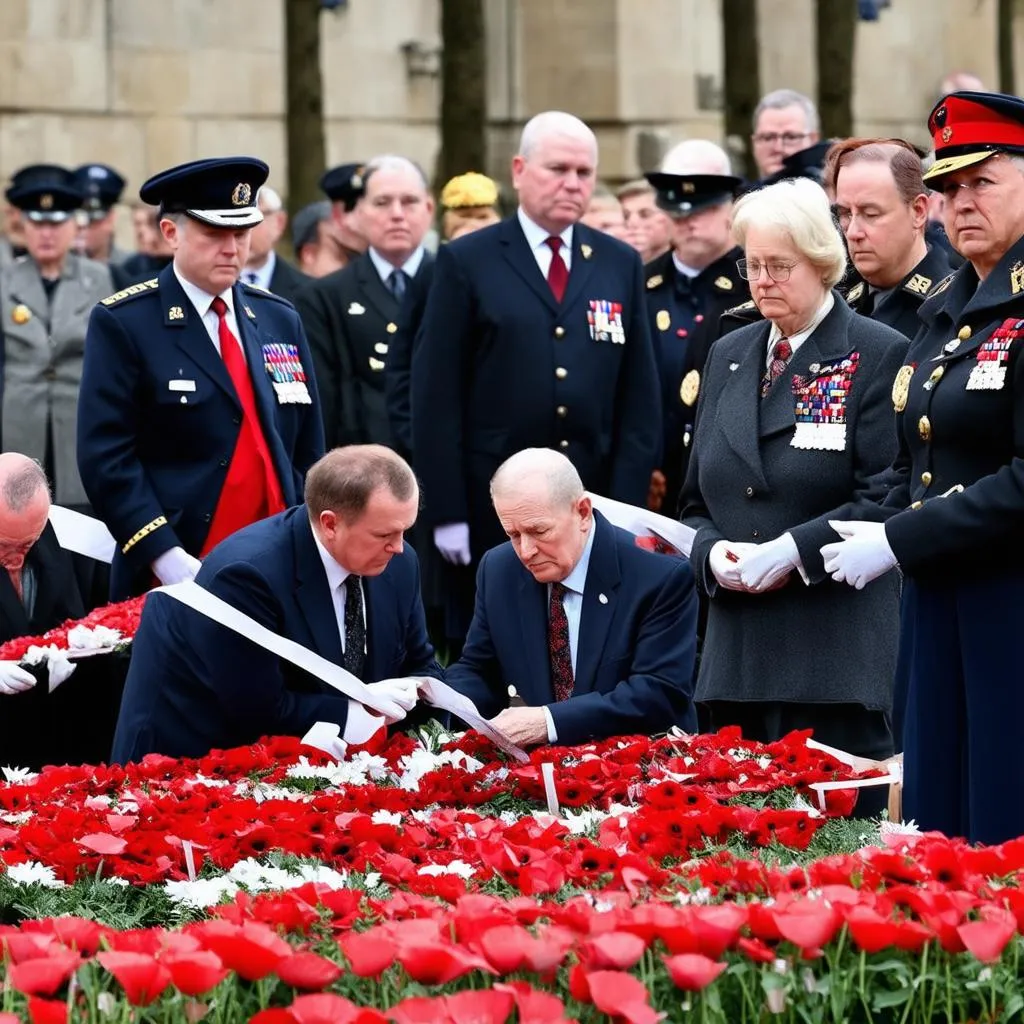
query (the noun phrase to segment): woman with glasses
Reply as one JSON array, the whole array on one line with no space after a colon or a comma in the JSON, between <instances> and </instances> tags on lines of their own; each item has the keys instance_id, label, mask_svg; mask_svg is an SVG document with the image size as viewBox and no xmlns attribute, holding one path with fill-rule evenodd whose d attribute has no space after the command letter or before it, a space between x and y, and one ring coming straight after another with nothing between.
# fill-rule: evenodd
<instances>
[{"instance_id":1,"label":"woman with glasses","mask_svg":"<svg viewBox=\"0 0 1024 1024\"><path fill-rule=\"evenodd\" d=\"M922 828L995 844L1024 833L1024 757L1024 684L1024 357L1024 101L1007 95L967 92L950 94L937 105L928 120L938 158L924 177L945 196L945 225L952 242L968 261L921 309L924 327L913 343L892 387L892 403L898 415L900 453L894 468L898 482L885 501L886 522L851 522L840 527L845 540L825 547L825 566L835 580L865 588L898 565L905 579L897 692L904 692L904 817L915 819Z\"/></svg>"},{"instance_id":2,"label":"woman with glasses","mask_svg":"<svg viewBox=\"0 0 1024 1024\"><path fill-rule=\"evenodd\" d=\"M738 266L764 319L723 336L711 347L698 409L693 451L683 492L683 521L697 530L690 559L709 600L708 624L695 698L707 704L713 729L738 724L747 737L771 743L794 729L812 728L819 741L878 759L893 753L889 720L898 624L899 579L894 572L860 593L834 584L825 573L820 548L837 537L828 521L875 507L883 474L896 452L895 419L888 392L908 346L905 338L889 328L854 314L834 289L846 270L846 255L823 189L800 178L747 194L736 203L732 230L745 255Z\"/></svg>"}]
</instances>

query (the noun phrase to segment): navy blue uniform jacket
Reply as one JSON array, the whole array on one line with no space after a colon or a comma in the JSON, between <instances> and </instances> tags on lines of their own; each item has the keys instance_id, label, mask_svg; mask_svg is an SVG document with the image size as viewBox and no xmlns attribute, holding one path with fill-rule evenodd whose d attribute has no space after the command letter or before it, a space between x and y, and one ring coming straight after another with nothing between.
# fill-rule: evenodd
<instances>
[{"instance_id":1,"label":"navy blue uniform jacket","mask_svg":"<svg viewBox=\"0 0 1024 1024\"><path fill-rule=\"evenodd\" d=\"M509 704L508 686L512 684L527 706L549 706L560 745L572 745L608 736L665 732L675 724L690 731L697 730L692 691L698 601L689 561L637 548L633 535L614 526L595 511L595 535L587 573L580 624L573 695L566 701L553 702L548 645L549 585L536 582L508 542L486 553L478 569L475 613L460 660L446 670L445 682L471 698L485 717L492 717Z\"/></svg>"},{"instance_id":2,"label":"navy blue uniform jacket","mask_svg":"<svg viewBox=\"0 0 1024 1024\"><path fill-rule=\"evenodd\" d=\"M572 460L588 489L630 503L644 505L661 443L660 385L647 321L641 261L635 251L614 238L577 223L573 232L571 270L562 303L557 303L538 266L517 216L439 247L420 337L414 349L412 365L413 462L422 482L427 526L468 521L474 558L505 540L488 495L490 478L505 459L525 447L554 447ZM587 319L594 303L620 303L624 342L592 338Z\"/></svg>"},{"instance_id":3,"label":"navy blue uniform jacket","mask_svg":"<svg viewBox=\"0 0 1024 1024\"><path fill-rule=\"evenodd\" d=\"M302 735L318 720L345 724L349 699L329 686L168 596L157 594L148 599L135 640L112 753L112 762L136 761L151 751L172 756L201 756L213 749L253 743L264 735ZM241 530L217 546L205 560L195 582L265 626L340 665L342 656L340 632L324 567L316 547L305 506L299 506ZM416 554L407 546L378 577L363 577L367 624L367 656L363 676L367 682L406 675L441 675L427 637Z\"/></svg>"},{"instance_id":4,"label":"navy blue uniform jacket","mask_svg":"<svg viewBox=\"0 0 1024 1024\"><path fill-rule=\"evenodd\" d=\"M152 584L150 565L156 557L178 545L197 557L206 539L240 431L242 410L224 363L170 266L157 277L115 294L94 308L89 322L78 412L78 464L89 500L120 546L112 568L111 588L114 599L145 591ZM306 471L324 452L323 432L312 360L298 314L287 301L245 284L234 285L235 314L252 380L262 428L288 506L301 502ZM264 366L263 345L297 345L313 404L280 404Z\"/></svg>"}]
</instances>

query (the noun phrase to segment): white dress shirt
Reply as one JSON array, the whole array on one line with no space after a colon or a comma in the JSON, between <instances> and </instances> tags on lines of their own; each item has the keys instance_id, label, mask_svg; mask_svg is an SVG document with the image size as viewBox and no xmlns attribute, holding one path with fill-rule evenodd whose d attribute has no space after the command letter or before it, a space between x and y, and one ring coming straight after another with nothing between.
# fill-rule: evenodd
<instances>
[{"instance_id":1,"label":"white dress shirt","mask_svg":"<svg viewBox=\"0 0 1024 1024\"><path fill-rule=\"evenodd\" d=\"M424 257L424 248L421 244L401 266L397 268L371 247L367 250L371 261L385 287L391 290L389 279L395 269L401 269L405 274L407 279L406 284L416 275Z\"/></svg>"},{"instance_id":2,"label":"white dress shirt","mask_svg":"<svg viewBox=\"0 0 1024 1024\"><path fill-rule=\"evenodd\" d=\"M688 278L693 279L699 276L702 270L697 268L692 267L682 262L673 251L672 260L675 268L679 273Z\"/></svg>"},{"instance_id":3,"label":"white dress shirt","mask_svg":"<svg viewBox=\"0 0 1024 1024\"><path fill-rule=\"evenodd\" d=\"M518 220L543 277L547 279L553 257L553 252L547 241L551 234L535 222L519 207L517 211ZM571 270L572 258L572 242L574 229L571 224L560 235L562 242L560 253L568 271Z\"/></svg>"},{"instance_id":4,"label":"white dress shirt","mask_svg":"<svg viewBox=\"0 0 1024 1024\"><path fill-rule=\"evenodd\" d=\"M271 250L263 265L259 267L244 266L241 276L243 281L266 291L271 291L270 283L276 267L277 257L275 252Z\"/></svg>"},{"instance_id":5,"label":"white dress shirt","mask_svg":"<svg viewBox=\"0 0 1024 1024\"><path fill-rule=\"evenodd\" d=\"M806 327L787 338L791 347L794 356L800 347L832 309L834 305L834 297L830 290L826 296L824 301ZM765 363L766 369L770 368L772 360L772 354L775 344L784 337L780 329L773 322L769 335Z\"/></svg>"},{"instance_id":6,"label":"white dress shirt","mask_svg":"<svg viewBox=\"0 0 1024 1024\"><path fill-rule=\"evenodd\" d=\"M211 295L182 277L175 265L174 274L189 300L200 317L217 352L221 354L219 335L219 319L212 307L212 302L217 296ZM234 311L232 290L230 287L219 294L227 306L225 319L233 335L239 342L239 346L244 357L244 348L241 344L241 337Z\"/></svg>"},{"instance_id":7,"label":"white dress shirt","mask_svg":"<svg viewBox=\"0 0 1024 1024\"><path fill-rule=\"evenodd\" d=\"M566 590L563 596L563 605L568 625L570 654L574 680L576 675L578 646L583 598L596 527L596 523L592 521L592 525L586 540L580 559L567 577L561 581ZM549 707L545 705L544 710L547 724L548 740L551 744L557 741L557 734ZM551 583L546 586L549 614L550 616Z\"/></svg>"},{"instance_id":8,"label":"white dress shirt","mask_svg":"<svg viewBox=\"0 0 1024 1024\"><path fill-rule=\"evenodd\" d=\"M314 541L324 567L331 595L341 642L342 653L345 653L345 608L347 591L344 584L351 573L342 567L325 548L313 529ZM360 579L360 591L363 597L362 606L364 626L364 638L366 633L366 608L365 591Z\"/></svg>"}]
</instances>

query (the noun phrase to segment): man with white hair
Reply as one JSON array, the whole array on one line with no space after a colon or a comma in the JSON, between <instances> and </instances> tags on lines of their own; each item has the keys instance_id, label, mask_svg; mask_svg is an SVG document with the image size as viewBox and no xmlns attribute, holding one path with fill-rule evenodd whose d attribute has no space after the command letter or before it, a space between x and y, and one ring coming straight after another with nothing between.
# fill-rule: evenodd
<instances>
[{"instance_id":1,"label":"man with white hair","mask_svg":"<svg viewBox=\"0 0 1024 1024\"><path fill-rule=\"evenodd\" d=\"M692 693L697 607L694 577L688 560L642 550L631 534L614 526L594 510L573 463L559 452L535 448L518 452L501 465L489 485L495 511L509 541L485 554L479 566L474 616L460 661L446 669L446 682L475 701L479 710L517 743L572 745L611 736L662 732L674 725L692 731L696 724Z\"/></svg>"},{"instance_id":2,"label":"man with white hair","mask_svg":"<svg viewBox=\"0 0 1024 1024\"><path fill-rule=\"evenodd\" d=\"M647 310L661 377L664 436L662 466L653 483L651 504L656 506L658 493L664 493L661 503L668 514L675 514L689 456L701 378L710 345L717 336L719 318L726 309L749 299L749 288L739 275L736 262L742 254L733 241L731 230L733 199L742 179L732 175L729 158L722 148L707 140L693 139L680 142L664 158L660 172L646 175L656 192L656 203L672 220L672 249L645 266Z\"/></svg>"},{"instance_id":3,"label":"man with white hair","mask_svg":"<svg viewBox=\"0 0 1024 1024\"><path fill-rule=\"evenodd\" d=\"M594 189L598 157L596 137L582 121L566 112L548 111L526 123L511 170L520 208L507 220L458 239L441 248L413 362L413 461L424 485L425 517L442 557L458 567L473 563L504 538L487 493L491 476L507 457L525 447L551 447L568 456L590 489L633 504L644 503L661 440L657 372L643 298L642 266L636 251L619 240L580 224ZM471 613L472 573L464 573L463 622Z\"/></svg>"},{"instance_id":4,"label":"man with white hair","mask_svg":"<svg viewBox=\"0 0 1024 1024\"><path fill-rule=\"evenodd\" d=\"M354 443L395 443L386 407L385 378L389 347L398 328L400 313L408 286L432 259L422 244L435 210L424 172L416 163L402 156L384 155L373 158L361 171L360 225L368 241L368 250L340 270L314 281L295 298L313 351L323 411L327 449Z\"/></svg>"},{"instance_id":5,"label":"man with white hair","mask_svg":"<svg viewBox=\"0 0 1024 1024\"><path fill-rule=\"evenodd\" d=\"M755 109L752 138L754 158L761 178L767 178L782 171L786 159L818 142L820 137L820 120L816 106L808 97L792 89L777 89L762 97Z\"/></svg>"},{"instance_id":6,"label":"man with white hair","mask_svg":"<svg viewBox=\"0 0 1024 1024\"><path fill-rule=\"evenodd\" d=\"M242 273L243 281L294 302L296 293L312 279L276 255L275 248L287 227L288 217L279 194L268 184L259 189L257 204L263 215L263 221L251 229L249 256Z\"/></svg>"}]
</instances>

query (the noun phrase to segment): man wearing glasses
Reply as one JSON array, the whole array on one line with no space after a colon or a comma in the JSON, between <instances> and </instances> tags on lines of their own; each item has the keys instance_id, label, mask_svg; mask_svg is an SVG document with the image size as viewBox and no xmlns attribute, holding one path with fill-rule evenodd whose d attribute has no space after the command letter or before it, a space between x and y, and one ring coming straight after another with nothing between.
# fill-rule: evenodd
<instances>
[{"instance_id":1,"label":"man wearing glasses","mask_svg":"<svg viewBox=\"0 0 1024 1024\"><path fill-rule=\"evenodd\" d=\"M778 89L764 96L759 102L754 114L753 153L760 178L764 179L781 171L786 158L817 143L820 137L820 121L816 106L807 96L790 89Z\"/></svg>"}]
</instances>

